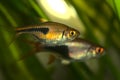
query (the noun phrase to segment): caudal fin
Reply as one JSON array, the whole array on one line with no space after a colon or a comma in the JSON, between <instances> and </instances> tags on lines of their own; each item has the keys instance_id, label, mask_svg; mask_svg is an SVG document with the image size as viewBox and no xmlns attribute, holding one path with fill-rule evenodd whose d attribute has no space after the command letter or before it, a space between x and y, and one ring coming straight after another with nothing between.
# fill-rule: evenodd
<instances>
[{"instance_id":1,"label":"caudal fin","mask_svg":"<svg viewBox=\"0 0 120 80\"><path fill-rule=\"evenodd\" d=\"M16 40L19 34L15 34L12 38L9 44L8 43L8 47Z\"/></svg>"},{"instance_id":2,"label":"caudal fin","mask_svg":"<svg viewBox=\"0 0 120 80\"><path fill-rule=\"evenodd\" d=\"M24 60L24 59L29 57L37 53L38 52L42 51L43 49L44 51L44 47L42 47L42 45L38 42L36 42L28 40L23 40L24 42L32 45L33 46L35 47L30 51L27 53L27 55L22 56L18 61Z\"/></svg>"}]
</instances>

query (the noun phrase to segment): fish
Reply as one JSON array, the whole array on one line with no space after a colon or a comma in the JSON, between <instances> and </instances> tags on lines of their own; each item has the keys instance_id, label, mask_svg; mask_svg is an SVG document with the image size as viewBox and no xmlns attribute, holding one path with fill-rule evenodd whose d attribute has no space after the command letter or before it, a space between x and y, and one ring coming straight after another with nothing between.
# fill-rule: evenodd
<instances>
[{"instance_id":1,"label":"fish","mask_svg":"<svg viewBox=\"0 0 120 80\"><path fill-rule=\"evenodd\" d=\"M57 54L55 54L56 59L59 59L62 64L70 64L71 62L82 61L82 62L85 61L90 60L88 59L96 58L96 59L103 55L105 52L105 51L104 47L101 46L97 44L95 44L87 40L81 38L77 38L72 41L65 42L64 45L58 46L45 46L44 48L50 51L57 52ZM48 63L52 63L51 61Z\"/></svg>"},{"instance_id":2,"label":"fish","mask_svg":"<svg viewBox=\"0 0 120 80\"><path fill-rule=\"evenodd\" d=\"M80 35L80 32L79 31L64 24L56 22L46 21L48 22L44 22L42 23L37 25L33 25L24 27L19 27L15 29L16 33L16 36L18 36L22 34L29 34L33 35L33 38L34 36L36 40L44 45L54 46L55 45L61 45L65 42L74 40L76 38Z\"/></svg>"},{"instance_id":3,"label":"fish","mask_svg":"<svg viewBox=\"0 0 120 80\"><path fill-rule=\"evenodd\" d=\"M105 52L105 48L97 44L91 42L85 39L79 38L77 38L71 41L66 42L62 45L52 46L44 46L42 45L41 47L41 44L28 41L26 42L30 42L29 43L34 45L35 46L34 50L35 49L30 55L34 55L32 54L35 53L39 53L37 52L47 51L52 52L52 55L51 53L49 59L48 64L49 64L53 63L56 59L60 61L61 63L66 65L71 63L72 62L76 62L80 61L82 62L86 61L90 59L96 58L96 59L102 56L102 54L103 56ZM29 56L29 54L26 56L25 55L22 59L21 57L22 60L24 58L24 59L28 56Z\"/></svg>"}]
</instances>

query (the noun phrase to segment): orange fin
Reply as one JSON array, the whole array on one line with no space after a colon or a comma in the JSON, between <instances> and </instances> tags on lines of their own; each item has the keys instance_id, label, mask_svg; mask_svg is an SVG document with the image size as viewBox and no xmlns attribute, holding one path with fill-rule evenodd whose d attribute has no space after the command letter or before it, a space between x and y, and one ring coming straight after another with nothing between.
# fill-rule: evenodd
<instances>
[{"instance_id":1,"label":"orange fin","mask_svg":"<svg viewBox=\"0 0 120 80\"><path fill-rule=\"evenodd\" d=\"M35 47L26 55L22 56L19 60L19 61L24 60L24 59L33 55L38 52L43 50L43 49L42 45L38 42L34 42L29 40L24 40L24 42L28 43L33 45Z\"/></svg>"},{"instance_id":2,"label":"orange fin","mask_svg":"<svg viewBox=\"0 0 120 80\"><path fill-rule=\"evenodd\" d=\"M48 60L49 60L47 64L51 64L55 61L56 57L54 55L50 55Z\"/></svg>"},{"instance_id":3,"label":"orange fin","mask_svg":"<svg viewBox=\"0 0 120 80\"><path fill-rule=\"evenodd\" d=\"M28 54L21 57L20 57L18 61L24 60L29 57L35 54L36 53L36 49L33 49L33 50L28 53Z\"/></svg>"},{"instance_id":4,"label":"orange fin","mask_svg":"<svg viewBox=\"0 0 120 80\"><path fill-rule=\"evenodd\" d=\"M22 40L26 43L31 44L33 47L34 45L34 47L36 50L36 52L40 51L45 48L41 47L43 46L40 42L36 42L29 40L24 40L26 39Z\"/></svg>"}]
</instances>

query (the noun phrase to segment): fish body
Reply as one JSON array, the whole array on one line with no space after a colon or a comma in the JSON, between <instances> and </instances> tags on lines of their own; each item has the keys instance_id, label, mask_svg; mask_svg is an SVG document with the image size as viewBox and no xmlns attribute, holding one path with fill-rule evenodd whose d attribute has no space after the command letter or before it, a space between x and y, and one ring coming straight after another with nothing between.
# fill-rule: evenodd
<instances>
[{"instance_id":1,"label":"fish body","mask_svg":"<svg viewBox=\"0 0 120 80\"><path fill-rule=\"evenodd\" d=\"M25 41L27 42L34 45L35 46L34 50L29 53L29 54L24 56L19 59L22 60L29 56L34 54L35 53L43 51L48 51L52 53L49 58L48 64L50 64L56 59L61 60L59 61L63 64L68 64L72 62L79 61L85 61L92 58L97 58L103 55L104 53L105 52L103 47L99 45L92 43L84 39L78 38L75 39L71 41L66 42L62 45L53 46L45 45L41 45L40 43L31 41Z\"/></svg>"},{"instance_id":2,"label":"fish body","mask_svg":"<svg viewBox=\"0 0 120 80\"><path fill-rule=\"evenodd\" d=\"M46 22L42 23L38 25L29 26L21 28L16 28L17 35L24 34L32 34L36 39L37 37L37 40L41 43L45 45L51 45L49 46L60 45L64 43L64 42L71 41L78 37L80 34L77 30L74 29L69 27L69 26L59 23L55 22Z\"/></svg>"},{"instance_id":3,"label":"fish body","mask_svg":"<svg viewBox=\"0 0 120 80\"><path fill-rule=\"evenodd\" d=\"M104 53L104 48L99 45L94 44L86 40L79 38L76 39L72 41L66 42L65 41L64 45L51 47L50 46L46 46L45 48L50 50L53 51L57 52L59 54L56 54L57 58L60 59L63 64L67 64L74 61L85 61L92 58L97 58L103 55Z\"/></svg>"}]
</instances>

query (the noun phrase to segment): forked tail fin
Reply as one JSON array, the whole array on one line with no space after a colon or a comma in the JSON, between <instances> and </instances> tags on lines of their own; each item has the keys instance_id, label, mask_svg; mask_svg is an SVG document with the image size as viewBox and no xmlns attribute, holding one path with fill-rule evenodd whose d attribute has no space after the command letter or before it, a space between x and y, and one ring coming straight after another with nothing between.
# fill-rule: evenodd
<instances>
[{"instance_id":1,"label":"forked tail fin","mask_svg":"<svg viewBox=\"0 0 120 80\"><path fill-rule=\"evenodd\" d=\"M28 43L32 45L33 46L35 47L30 51L29 51L27 55L22 56L18 61L24 60L24 59L33 55L36 54L36 53L44 50L44 47L38 42L36 42L28 40L22 40L26 43Z\"/></svg>"}]
</instances>

